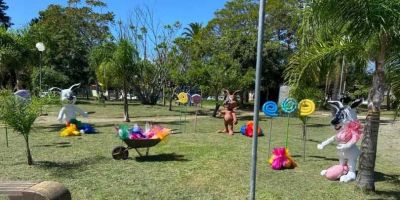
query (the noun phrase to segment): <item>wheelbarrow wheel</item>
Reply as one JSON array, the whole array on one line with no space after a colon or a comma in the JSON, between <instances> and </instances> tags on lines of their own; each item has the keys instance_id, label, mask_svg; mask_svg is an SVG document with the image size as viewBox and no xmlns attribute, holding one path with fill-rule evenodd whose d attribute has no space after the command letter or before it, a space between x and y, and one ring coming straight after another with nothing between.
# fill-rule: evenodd
<instances>
[{"instance_id":1,"label":"wheelbarrow wheel","mask_svg":"<svg viewBox=\"0 0 400 200\"><path fill-rule=\"evenodd\" d=\"M113 149L112 154L113 159L117 160L121 160L121 159L125 160L129 157L129 153L128 148L127 148L123 146L118 146Z\"/></svg>"}]
</instances>

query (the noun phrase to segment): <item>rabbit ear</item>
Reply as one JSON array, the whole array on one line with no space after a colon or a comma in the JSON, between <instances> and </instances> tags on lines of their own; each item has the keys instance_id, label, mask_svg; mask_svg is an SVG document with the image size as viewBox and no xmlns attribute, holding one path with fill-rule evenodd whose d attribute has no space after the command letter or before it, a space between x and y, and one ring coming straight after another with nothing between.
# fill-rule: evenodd
<instances>
[{"instance_id":1,"label":"rabbit ear","mask_svg":"<svg viewBox=\"0 0 400 200\"><path fill-rule=\"evenodd\" d=\"M363 101L363 99L357 99L355 100L354 100L350 106L352 109L353 109L359 106L359 104L360 106Z\"/></svg>"},{"instance_id":2,"label":"rabbit ear","mask_svg":"<svg viewBox=\"0 0 400 200\"><path fill-rule=\"evenodd\" d=\"M68 89L72 90L78 88L80 85L80 83L78 83L73 85Z\"/></svg>"},{"instance_id":3,"label":"rabbit ear","mask_svg":"<svg viewBox=\"0 0 400 200\"><path fill-rule=\"evenodd\" d=\"M48 90L50 91L56 91L60 92L63 90L57 87L53 87Z\"/></svg>"},{"instance_id":4,"label":"rabbit ear","mask_svg":"<svg viewBox=\"0 0 400 200\"><path fill-rule=\"evenodd\" d=\"M239 92L241 91L239 90L237 90L232 94L235 95Z\"/></svg>"},{"instance_id":5,"label":"rabbit ear","mask_svg":"<svg viewBox=\"0 0 400 200\"><path fill-rule=\"evenodd\" d=\"M328 102L332 108L334 108L336 112L340 110L342 107L343 109L343 104L339 101L328 101Z\"/></svg>"},{"instance_id":6,"label":"rabbit ear","mask_svg":"<svg viewBox=\"0 0 400 200\"><path fill-rule=\"evenodd\" d=\"M230 95L230 94L229 90L225 89L223 90L225 95Z\"/></svg>"}]
</instances>

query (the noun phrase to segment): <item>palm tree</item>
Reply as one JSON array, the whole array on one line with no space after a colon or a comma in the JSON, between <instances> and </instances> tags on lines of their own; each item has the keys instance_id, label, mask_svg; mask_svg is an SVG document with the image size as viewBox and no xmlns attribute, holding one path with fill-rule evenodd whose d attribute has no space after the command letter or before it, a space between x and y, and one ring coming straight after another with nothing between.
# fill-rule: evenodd
<instances>
[{"instance_id":1,"label":"palm tree","mask_svg":"<svg viewBox=\"0 0 400 200\"><path fill-rule=\"evenodd\" d=\"M333 100L339 100L340 88L345 77L341 77L341 71L357 63L359 65L366 66L366 54L360 54L359 48L360 44L349 37L343 36L346 34L342 28L338 27L334 27L330 24L319 24L314 12L311 7L306 7L302 13L302 21L299 28L298 35L298 49L290 59L287 67L284 72L284 77L287 84L291 86L291 91L293 95L300 99L305 98L319 98L319 89L315 89L315 85L321 85L325 84L325 96L332 82L334 83L332 97Z\"/></svg>"},{"instance_id":2,"label":"palm tree","mask_svg":"<svg viewBox=\"0 0 400 200\"><path fill-rule=\"evenodd\" d=\"M114 70L115 75L121 79L123 88L124 108L124 121L129 122L128 101L127 97L128 87L128 82L132 79L132 75L134 71L138 64L139 56L137 51L133 45L129 41L125 39L120 39L116 48L114 52L112 61L115 67Z\"/></svg>"},{"instance_id":3,"label":"palm tree","mask_svg":"<svg viewBox=\"0 0 400 200\"><path fill-rule=\"evenodd\" d=\"M332 50L323 48L318 51L314 51L314 53L325 53L324 59L329 55L338 53L342 49L342 53L348 57L348 49L352 49L352 53L358 57L364 57L366 61L370 60L375 62L375 71L373 75L373 84L368 97L368 112L364 129L364 135L361 146L361 153L359 163L359 169L357 179L357 186L364 191L375 191L375 186L374 171L375 165L378 133L379 129L380 109L385 90L385 75L383 66L387 57L391 55L391 50L398 46L400 23L400 0L394 0L315 0L308 4L319 25L327 27L327 25L336 29L343 30L342 34L351 40L349 48L330 49ZM314 69L320 59L308 61L314 64ZM351 48L351 46L356 46L359 48ZM317 54L312 56L318 58Z\"/></svg>"},{"instance_id":4,"label":"palm tree","mask_svg":"<svg viewBox=\"0 0 400 200\"><path fill-rule=\"evenodd\" d=\"M30 101L13 95L8 91L0 91L0 119L5 122L8 126L13 128L16 132L23 136L25 141L27 161L28 161L28 165L32 165L33 161L30 149L29 138L32 126L36 118L40 116L40 109L42 105L41 99L33 98Z\"/></svg>"},{"instance_id":5,"label":"palm tree","mask_svg":"<svg viewBox=\"0 0 400 200\"><path fill-rule=\"evenodd\" d=\"M385 79L387 83L388 87L388 94L387 98L388 102L387 104L388 106L392 103L392 107L395 111L394 121L396 119L398 114L400 110L400 59L397 55L394 57L392 57L386 62L385 67L387 73L384 75L386 75Z\"/></svg>"},{"instance_id":6,"label":"palm tree","mask_svg":"<svg viewBox=\"0 0 400 200\"><path fill-rule=\"evenodd\" d=\"M185 31L182 33L182 37L183 36L187 38L193 38L197 36L200 32L202 28L203 28L201 23L194 22L196 23L191 23L190 22L189 27L184 28Z\"/></svg>"},{"instance_id":7,"label":"palm tree","mask_svg":"<svg viewBox=\"0 0 400 200\"><path fill-rule=\"evenodd\" d=\"M0 24L6 28L6 29L10 28L13 24L11 22L11 18L4 12L10 7L8 7L4 1L5 0L0 0Z\"/></svg>"}]
</instances>

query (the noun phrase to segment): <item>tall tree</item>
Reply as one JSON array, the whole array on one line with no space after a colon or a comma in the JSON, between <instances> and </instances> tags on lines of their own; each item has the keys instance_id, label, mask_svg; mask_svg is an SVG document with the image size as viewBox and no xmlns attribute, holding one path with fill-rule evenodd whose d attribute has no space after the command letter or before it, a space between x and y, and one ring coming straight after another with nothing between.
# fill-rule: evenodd
<instances>
[{"instance_id":1,"label":"tall tree","mask_svg":"<svg viewBox=\"0 0 400 200\"><path fill-rule=\"evenodd\" d=\"M5 0L0 0L0 22L4 28L5 27L6 29L10 28L13 24L11 22L11 18L6 14L6 10L9 8L4 1Z\"/></svg>"},{"instance_id":2,"label":"tall tree","mask_svg":"<svg viewBox=\"0 0 400 200\"><path fill-rule=\"evenodd\" d=\"M69 1L69 5L65 7L60 5L49 5L48 8L40 12L38 18L33 20L29 28L30 44L34 47L36 42L43 42L47 49L43 53L43 64L63 73L68 77L70 83L82 82L82 84L87 84L92 77L95 76L95 72L89 66L89 53L91 48L111 39L111 34L109 28L110 23L112 23L114 15L110 12L97 12L98 8L104 8L105 4L100 1L85 1L84 3L81 0ZM82 77L88 77L83 80Z\"/></svg>"},{"instance_id":3,"label":"tall tree","mask_svg":"<svg viewBox=\"0 0 400 200\"><path fill-rule=\"evenodd\" d=\"M7 30L4 28L0 28L0 83L0 87L11 87L15 86L17 74L22 71L28 71L25 66L29 57L31 53L28 47L26 47L24 40L24 35L20 33L12 31Z\"/></svg>"},{"instance_id":4,"label":"tall tree","mask_svg":"<svg viewBox=\"0 0 400 200\"><path fill-rule=\"evenodd\" d=\"M114 72L116 76L121 78L123 91L124 105L124 122L130 122L128 107L128 100L127 98L129 87L128 85L132 79L134 72L138 69L139 57L138 52L130 41L125 39L121 39L118 43L113 55L112 61L114 65Z\"/></svg>"},{"instance_id":5,"label":"tall tree","mask_svg":"<svg viewBox=\"0 0 400 200\"><path fill-rule=\"evenodd\" d=\"M400 24L398 20L400 16L400 0L343 0L339 1L335 0L313 0L308 5L316 17L317 23L324 25L328 25L335 29L343 30L342 34L342 38L349 38L349 40L324 48L319 51L313 51L321 55L326 54L322 57L346 53L349 49L359 57L364 57L364 62L371 60L375 62L375 69L373 75L372 87L370 90L368 98L368 112L364 129L364 135L361 146L361 153L359 163L359 169L357 177L357 186L363 190L370 191L375 191L375 179L374 174L379 127L380 115L380 108L383 100L385 89L384 69L383 66L388 56L392 55L394 51L398 47ZM309 61L316 63L319 58L315 55L317 59ZM350 55L345 54L347 58Z\"/></svg>"},{"instance_id":6,"label":"tall tree","mask_svg":"<svg viewBox=\"0 0 400 200\"><path fill-rule=\"evenodd\" d=\"M36 119L36 118L40 116L40 110L42 103L40 99L34 98L30 100L14 96L11 92L2 90L0 93L0 117L7 125L11 127L24 138L26 149L26 153L28 166L33 164L33 159L31 153L29 139L30 133L32 126Z\"/></svg>"},{"instance_id":7,"label":"tall tree","mask_svg":"<svg viewBox=\"0 0 400 200\"><path fill-rule=\"evenodd\" d=\"M231 57L239 62L241 74L247 74L249 69L254 69L256 62L257 26L258 18L258 1L252 0L233 0L226 3L223 9L217 11L214 18L209 22L206 28L218 41L218 45L222 47L223 50L231 55ZM268 3L266 8L268 15L265 20L270 26L267 27L265 33L265 50L263 62L262 83L262 91L264 95L276 92L283 80L282 73L287 61L295 46L294 34L297 28L298 22L298 1L294 0L283 1L273 0ZM252 84L240 87L244 93L251 88Z\"/></svg>"},{"instance_id":8,"label":"tall tree","mask_svg":"<svg viewBox=\"0 0 400 200\"><path fill-rule=\"evenodd\" d=\"M189 38L193 38L197 36L200 32L202 28L203 28L201 23L195 22L196 23L191 23L190 22L189 27L184 28L184 33L183 31L182 36Z\"/></svg>"},{"instance_id":9,"label":"tall tree","mask_svg":"<svg viewBox=\"0 0 400 200\"><path fill-rule=\"evenodd\" d=\"M146 7L143 8L139 7L135 9L134 14L129 20L128 25L121 28L122 32L121 36L129 39L138 51L142 59L141 63L137 71L135 71L135 76L138 81L134 81L132 84L136 93L143 104L148 104L155 105L167 82L168 76L168 67L170 60L170 52L172 48L172 44L178 29L180 29L181 25L178 21L172 24L163 25L155 19L154 14L150 8Z\"/></svg>"}]
</instances>

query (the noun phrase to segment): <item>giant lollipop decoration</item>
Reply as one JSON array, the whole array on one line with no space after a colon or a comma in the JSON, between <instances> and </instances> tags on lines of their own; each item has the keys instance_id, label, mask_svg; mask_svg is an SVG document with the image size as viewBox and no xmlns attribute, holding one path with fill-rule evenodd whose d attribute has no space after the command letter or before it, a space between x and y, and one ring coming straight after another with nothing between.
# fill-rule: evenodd
<instances>
[{"instance_id":1,"label":"giant lollipop decoration","mask_svg":"<svg viewBox=\"0 0 400 200\"><path fill-rule=\"evenodd\" d=\"M187 106L186 106L188 102L189 98L189 95L188 94L184 92L180 92L177 96L178 96L178 102L182 104L184 104L185 108L184 119L185 117L184 121L186 122L186 116ZM182 111L180 108L180 127L182 123ZM186 123L184 129L186 130Z\"/></svg>"},{"instance_id":2,"label":"giant lollipop decoration","mask_svg":"<svg viewBox=\"0 0 400 200\"><path fill-rule=\"evenodd\" d=\"M313 101L308 99L302 99L304 100L300 101L298 105L299 109L299 117L300 119L303 123L303 158L305 162L305 157L306 153L305 148L306 150L306 141L307 137L306 132L306 125L309 114L310 116L315 110L315 105Z\"/></svg>"},{"instance_id":3,"label":"giant lollipop decoration","mask_svg":"<svg viewBox=\"0 0 400 200\"><path fill-rule=\"evenodd\" d=\"M188 101L188 94L184 92L180 92L178 95L178 102L184 104L186 104Z\"/></svg>"},{"instance_id":4,"label":"giant lollipop decoration","mask_svg":"<svg viewBox=\"0 0 400 200\"><path fill-rule=\"evenodd\" d=\"M315 110L315 105L313 101L308 99L302 99L304 100L300 101L298 106L299 108L299 112L300 116L307 116L312 114Z\"/></svg>"},{"instance_id":5,"label":"giant lollipop decoration","mask_svg":"<svg viewBox=\"0 0 400 200\"><path fill-rule=\"evenodd\" d=\"M287 127L286 134L285 147L288 148L288 142L289 130L289 126L290 114L294 112L297 108L297 101L295 99L291 98L287 98L282 101L281 103L281 107L284 113L285 112L287 115Z\"/></svg>"},{"instance_id":6,"label":"giant lollipop decoration","mask_svg":"<svg viewBox=\"0 0 400 200\"><path fill-rule=\"evenodd\" d=\"M272 118L277 116L278 114L277 115L278 110L278 106L275 102L271 101L268 101L264 103L262 107L262 110L267 117L270 117L270 128L269 135L268 150L268 154L267 154L269 157L270 151L271 140L272 134Z\"/></svg>"},{"instance_id":7,"label":"giant lollipop decoration","mask_svg":"<svg viewBox=\"0 0 400 200\"><path fill-rule=\"evenodd\" d=\"M196 133L197 122L198 106L201 102L201 95L197 94L192 95L191 98L194 105L195 103L196 108L195 117L195 125L194 128Z\"/></svg>"},{"instance_id":8,"label":"giant lollipop decoration","mask_svg":"<svg viewBox=\"0 0 400 200\"><path fill-rule=\"evenodd\" d=\"M285 147L274 148L272 157L268 161L271 166L273 170L288 169L295 168L297 165L291 157L289 153L288 146L289 124L290 114L294 112L297 108L297 102L295 99L291 98L285 98L281 103L281 110L287 114L287 126L285 143Z\"/></svg>"}]
</instances>

